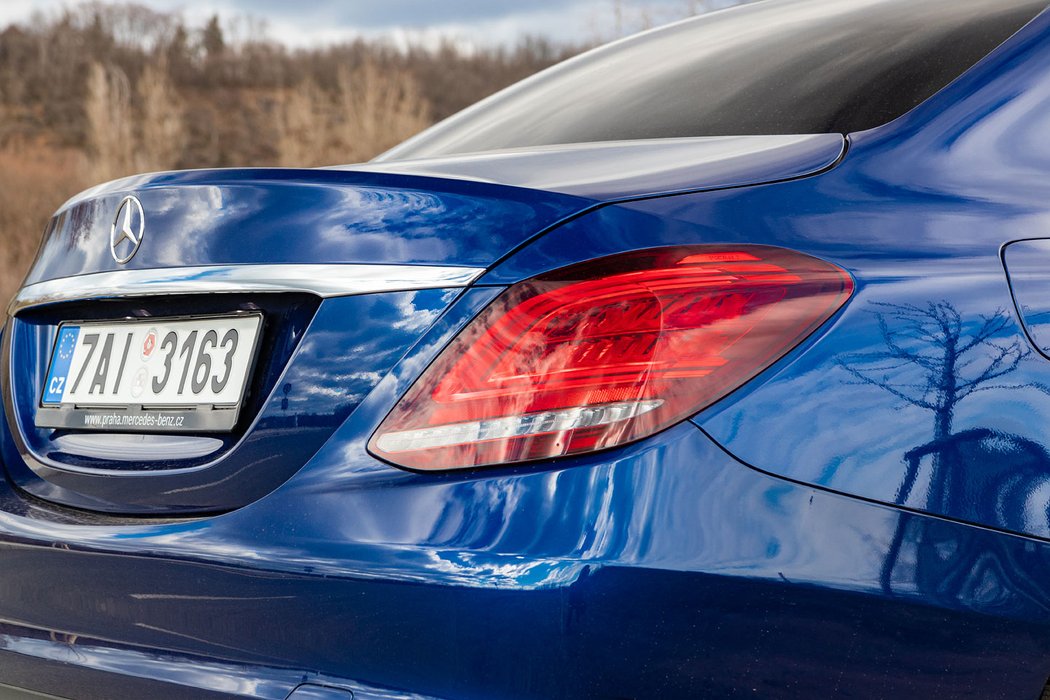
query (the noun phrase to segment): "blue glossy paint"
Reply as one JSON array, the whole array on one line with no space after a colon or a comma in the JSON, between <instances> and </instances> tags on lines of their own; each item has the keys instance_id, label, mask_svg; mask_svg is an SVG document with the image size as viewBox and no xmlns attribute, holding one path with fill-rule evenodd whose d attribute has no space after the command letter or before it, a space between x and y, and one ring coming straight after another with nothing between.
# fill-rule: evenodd
<instances>
[{"instance_id":1,"label":"blue glossy paint","mask_svg":"<svg viewBox=\"0 0 1050 700\"><path fill-rule=\"evenodd\" d=\"M49 224L40 253L25 283L99 271L216 264L287 263L422 263L466 266L486 265L541 230L593 203L587 199L508 186L406 175L318 170L233 169L159 173L122 179L94 188L67 202ZM110 232L120 200L133 192L141 201L147 216L145 240L134 257L125 265L117 265L109 251Z\"/></svg>"},{"instance_id":2,"label":"blue glossy paint","mask_svg":"<svg viewBox=\"0 0 1050 700\"><path fill-rule=\"evenodd\" d=\"M144 248L132 266L258 261L474 263L492 266L476 287L321 300L284 297L145 300L47 307L21 314L5 328L3 461L8 476L0 488L0 682L65 696L178 698L318 696L319 687L358 698L814 697L1036 699L1050 675L1050 414L1050 362L1039 351L1045 242L1007 243L1049 237L1050 17L1045 15L952 85L897 122L850 137L846 156L816 165L835 139L771 165L750 150L728 159L703 159L667 177L582 178L559 193L479 182L507 164L514 185L568 182L565 154L506 154L418 165L422 174L281 171L167 174L126 181L86 195L60 214L30 280L106 269L107 203L128 191L142 192L148 217L156 206L161 245ZM690 420L636 444L582 457L454 474L410 474L371 458L364 446L380 421L454 334L507 285L580 260L659 244L778 244L832 261L852 273L857 293L835 318L757 379ZM225 439L213 462L158 461L137 470L58 452L55 435L31 424L59 321L206 310L254 303L272 319L272 353L256 380L251 421ZM598 148L573 151L599 174L609 154ZM195 226L191 203L213 197ZM200 245L175 246L179 229ZM335 220L351 222L325 243ZM220 203L230 219L208 222Z\"/></svg>"},{"instance_id":3,"label":"blue glossy paint","mask_svg":"<svg viewBox=\"0 0 1050 700\"><path fill-rule=\"evenodd\" d=\"M688 423L634 448L546 467L491 473L483 478L398 473L339 441L328 446L293 480L268 497L226 516L173 524L65 524L17 514L10 491L4 499L0 613L8 622L4 647L28 664L61 657L68 686L101 675L101 687L119 688L130 675L157 697L180 697L178 683L249 695L256 683L263 697L279 697L302 679L344 680L444 697L730 697L743 686L762 696L811 698L826 688L830 668L839 686L869 697L1035 697L1049 672L1047 632L1050 611L1044 589L1050 551L1043 543L901 512L757 474L727 456ZM73 571L76 587L35 583L67 579ZM354 435L360 428L358 415L345 428ZM374 421L386 402L369 410Z\"/></svg>"}]
</instances>

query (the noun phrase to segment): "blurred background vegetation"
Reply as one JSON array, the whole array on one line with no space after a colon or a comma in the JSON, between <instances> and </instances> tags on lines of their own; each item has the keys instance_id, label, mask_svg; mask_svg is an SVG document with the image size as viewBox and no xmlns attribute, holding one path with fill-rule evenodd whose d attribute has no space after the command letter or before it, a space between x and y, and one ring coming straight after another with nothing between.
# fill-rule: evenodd
<instances>
[{"instance_id":1,"label":"blurred background vegetation","mask_svg":"<svg viewBox=\"0 0 1050 700\"><path fill-rule=\"evenodd\" d=\"M52 212L77 191L98 182L138 172L183 168L242 166L311 166L365 161L433 123L510 84L601 41L674 18L654 18L618 0L610 0L606 28L594 30L594 39L579 45L560 45L541 37L526 37L515 46L466 47L452 40L399 46L377 39L308 48L293 48L268 35L263 21L247 17L224 21L215 16L200 26L189 26L178 14L166 14L139 5L91 2L0 29L0 300L12 296L35 252L39 234ZM683 2L680 17L711 9L703 1Z\"/></svg>"}]
</instances>

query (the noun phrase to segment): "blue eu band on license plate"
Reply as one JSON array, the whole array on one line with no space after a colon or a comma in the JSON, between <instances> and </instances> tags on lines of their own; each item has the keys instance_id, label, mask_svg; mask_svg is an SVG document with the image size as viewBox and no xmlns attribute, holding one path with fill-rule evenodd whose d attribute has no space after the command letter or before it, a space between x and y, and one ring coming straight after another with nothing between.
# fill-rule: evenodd
<instances>
[{"instance_id":1,"label":"blue eu band on license plate","mask_svg":"<svg viewBox=\"0 0 1050 700\"><path fill-rule=\"evenodd\" d=\"M61 331L54 352L51 367L45 386L44 403L60 403L64 392L66 379L70 366L80 329L79 326L65 326Z\"/></svg>"},{"instance_id":2,"label":"blue eu band on license plate","mask_svg":"<svg viewBox=\"0 0 1050 700\"><path fill-rule=\"evenodd\" d=\"M37 413L37 426L78 429L150 432L179 431L225 431L234 427L254 360L261 319L257 313L231 316L101 323L64 324L58 330Z\"/></svg>"}]
</instances>

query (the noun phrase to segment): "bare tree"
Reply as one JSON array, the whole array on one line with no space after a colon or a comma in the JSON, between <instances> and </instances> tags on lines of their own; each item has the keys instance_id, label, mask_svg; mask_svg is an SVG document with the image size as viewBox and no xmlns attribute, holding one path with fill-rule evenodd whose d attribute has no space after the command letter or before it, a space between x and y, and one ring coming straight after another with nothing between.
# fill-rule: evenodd
<instances>
[{"instance_id":1,"label":"bare tree","mask_svg":"<svg viewBox=\"0 0 1050 700\"><path fill-rule=\"evenodd\" d=\"M938 514L947 512L957 489L964 488L975 476L954 473L973 464L967 453L979 454L984 441L1010 445L1017 453L1029 452L1040 469L1038 474L1028 473L1019 466L1010 467L1004 479L995 484L996 495L985 494L990 500L1008 499L1021 483L1045 477L1041 470L1047 457L1044 449L1021 437L1002 434L986 428L971 428L955 434L953 424L958 405L977 393L990 390L1014 390L1029 388L1050 394L1050 388L1035 382L1012 382L1007 379L1032 352L1011 328L1012 319L1003 309L967 321L948 300L925 305L876 303L874 312L882 342L879 349L849 356L838 364L854 378L854 384L874 386L891 394L905 404L929 411L933 419L932 440L908 450L903 456L907 469L897 494L898 503L907 503L917 481L923 458L932 458L932 469L925 495L925 507ZM902 516L891 539L880 575L883 590L891 593L893 576L912 518ZM952 565L965 572L970 562L962 551Z\"/></svg>"},{"instance_id":2,"label":"bare tree","mask_svg":"<svg viewBox=\"0 0 1050 700\"><path fill-rule=\"evenodd\" d=\"M998 381L1015 370L1031 351L1015 338L1005 342L996 340L1011 323L1011 318L1001 308L989 316L983 316L968 326L950 301L931 302L925 307L908 304L874 304L879 310L874 313L885 349L853 355L839 363L858 383L876 386L890 393L906 403L930 411L934 418L934 440L939 441L951 435L954 416L959 403L977 392L1004 387Z\"/></svg>"},{"instance_id":3,"label":"bare tree","mask_svg":"<svg viewBox=\"0 0 1050 700\"><path fill-rule=\"evenodd\" d=\"M213 15L208 22L202 31L201 45L208 59L212 60L220 58L224 53L226 49L226 43L223 30L218 15Z\"/></svg>"},{"instance_id":4,"label":"bare tree","mask_svg":"<svg viewBox=\"0 0 1050 700\"><path fill-rule=\"evenodd\" d=\"M331 98L309 77L302 84L284 94L281 104L281 124L278 148L280 165L288 167L308 167L329 163L339 158L331 149Z\"/></svg>"},{"instance_id":5,"label":"bare tree","mask_svg":"<svg viewBox=\"0 0 1050 700\"><path fill-rule=\"evenodd\" d=\"M118 68L106 66L96 62L89 67L85 108L87 122L89 170L95 180L107 180L134 172L133 155L134 151L133 126L130 102L130 86L126 75Z\"/></svg>"},{"instance_id":6,"label":"bare tree","mask_svg":"<svg viewBox=\"0 0 1050 700\"><path fill-rule=\"evenodd\" d=\"M165 62L149 63L144 69L137 86L138 104L141 111L136 166L138 170L162 170L176 167L183 150L185 139L185 131L181 101L173 85Z\"/></svg>"},{"instance_id":7,"label":"bare tree","mask_svg":"<svg viewBox=\"0 0 1050 700\"><path fill-rule=\"evenodd\" d=\"M395 66L381 66L370 58L353 70L339 69L337 76L336 113L339 117L336 146L339 153L353 161L367 160L420 131L430 123L429 106L422 96L419 84L411 74Z\"/></svg>"}]
</instances>

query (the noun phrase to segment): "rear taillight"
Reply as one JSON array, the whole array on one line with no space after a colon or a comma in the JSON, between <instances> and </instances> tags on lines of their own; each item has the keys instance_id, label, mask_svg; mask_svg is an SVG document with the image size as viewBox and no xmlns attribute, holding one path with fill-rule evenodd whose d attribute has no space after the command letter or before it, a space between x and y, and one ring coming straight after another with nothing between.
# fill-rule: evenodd
<instances>
[{"instance_id":1,"label":"rear taillight","mask_svg":"<svg viewBox=\"0 0 1050 700\"><path fill-rule=\"evenodd\" d=\"M383 459L411 469L440 470L515 463L600 450L647 437L692 415L742 385L785 354L836 312L852 293L853 281L843 269L803 254L767 246L692 246L654 249L604 258L555 271L511 286L462 331L399 402L372 437L369 450Z\"/></svg>"}]
</instances>

